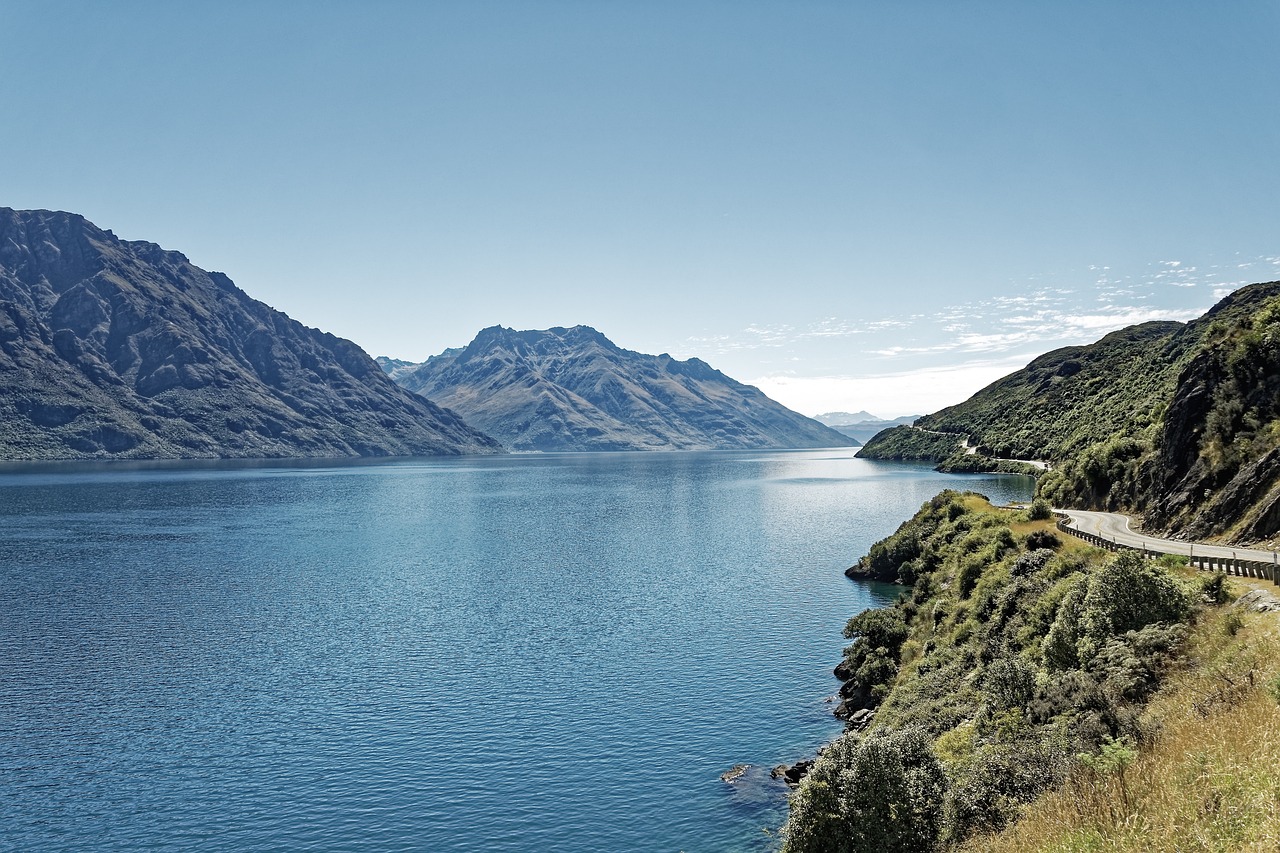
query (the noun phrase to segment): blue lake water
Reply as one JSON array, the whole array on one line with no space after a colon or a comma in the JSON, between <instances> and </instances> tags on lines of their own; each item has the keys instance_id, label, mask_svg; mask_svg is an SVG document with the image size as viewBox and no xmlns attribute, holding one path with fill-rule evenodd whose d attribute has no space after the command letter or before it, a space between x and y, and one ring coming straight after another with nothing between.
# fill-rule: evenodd
<instances>
[{"instance_id":1,"label":"blue lake water","mask_svg":"<svg viewBox=\"0 0 1280 853\"><path fill-rule=\"evenodd\" d=\"M896 589L850 582L841 571L942 488L972 488L998 501L1029 498L1032 481L1017 476L941 476L925 467L858 460L847 450L777 452L566 454L348 464L68 465L0 469L0 848L17 850L596 851L746 851L770 849L785 814L785 792L760 769L804 757L841 730L828 703L847 617L890 599ZM724 784L718 776L737 762L755 766L740 784Z\"/></svg>"}]
</instances>

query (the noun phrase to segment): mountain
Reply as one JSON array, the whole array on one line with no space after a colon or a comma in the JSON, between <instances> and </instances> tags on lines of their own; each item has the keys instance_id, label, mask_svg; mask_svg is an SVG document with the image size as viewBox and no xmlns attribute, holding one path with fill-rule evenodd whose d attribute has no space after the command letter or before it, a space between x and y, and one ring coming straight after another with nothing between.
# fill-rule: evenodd
<instances>
[{"instance_id":1,"label":"mountain","mask_svg":"<svg viewBox=\"0 0 1280 853\"><path fill-rule=\"evenodd\" d=\"M918 420L915 428L899 427L876 436L859 454L869 458L929 458L951 468L995 467L997 459L1041 459L1054 465L1039 483L1040 493L1057 504L1140 511L1148 530L1253 543L1280 535L1280 281L1241 287L1192 323L1147 323L1119 330L1088 346L1063 348L1049 353L976 393L971 399ZM977 449L969 456L957 447L962 438Z\"/></svg>"},{"instance_id":2,"label":"mountain","mask_svg":"<svg viewBox=\"0 0 1280 853\"><path fill-rule=\"evenodd\" d=\"M841 425L865 422L880 421L884 420L866 411L860 411L856 413L840 412L828 412L814 416L814 420L834 428Z\"/></svg>"},{"instance_id":3,"label":"mountain","mask_svg":"<svg viewBox=\"0 0 1280 853\"><path fill-rule=\"evenodd\" d=\"M483 329L466 348L446 351L396 378L402 385L456 411L473 424L517 450L650 450L849 446L849 438L780 405L755 388L737 382L696 358L681 362L666 354L654 356L621 349L596 330L586 326L522 332L498 326Z\"/></svg>"},{"instance_id":4,"label":"mountain","mask_svg":"<svg viewBox=\"0 0 1280 853\"><path fill-rule=\"evenodd\" d=\"M875 418L857 421L849 421L831 424L829 426L863 444L867 442L882 431L895 426L909 425L921 416L913 415L888 420Z\"/></svg>"},{"instance_id":5,"label":"mountain","mask_svg":"<svg viewBox=\"0 0 1280 853\"><path fill-rule=\"evenodd\" d=\"M498 452L500 446L453 414L395 385L369 356L351 342L305 326L247 296L225 275L196 268L186 257L148 242L124 241L73 213L0 209L0 458L14 460L86 458L335 457Z\"/></svg>"}]
</instances>

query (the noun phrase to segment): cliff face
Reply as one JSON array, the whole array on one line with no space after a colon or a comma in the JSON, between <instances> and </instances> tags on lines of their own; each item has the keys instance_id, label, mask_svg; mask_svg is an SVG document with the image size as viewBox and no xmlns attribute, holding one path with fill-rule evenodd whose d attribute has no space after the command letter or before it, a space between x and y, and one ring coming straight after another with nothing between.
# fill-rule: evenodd
<instances>
[{"instance_id":1,"label":"cliff face","mask_svg":"<svg viewBox=\"0 0 1280 853\"><path fill-rule=\"evenodd\" d=\"M481 331L467 347L446 352L396 377L402 385L457 411L470 422L517 450L735 449L740 448L849 446L851 439L777 403L753 387L736 382L698 359L684 361L623 350L591 327L555 328L543 331L517 331L496 326Z\"/></svg>"},{"instance_id":2,"label":"cliff face","mask_svg":"<svg viewBox=\"0 0 1280 853\"><path fill-rule=\"evenodd\" d=\"M1149 525L1163 529L1175 529L1192 539L1223 535L1254 542L1280 533L1280 284L1258 285L1235 292L1197 323L1203 328L1195 354L1179 374L1155 440L1152 454L1145 462L1141 497Z\"/></svg>"},{"instance_id":3,"label":"cliff face","mask_svg":"<svg viewBox=\"0 0 1280 853\"><path fill-rule=\"evenodd\" d=\"M182 255L145 242L123 241L73 213L0 209L0 459L252 457L332 457L495 452L499 445L452 414L398 387L354 343L305 326L245 295L224 274L201 271Z\"/></svg>"}]
</instances>

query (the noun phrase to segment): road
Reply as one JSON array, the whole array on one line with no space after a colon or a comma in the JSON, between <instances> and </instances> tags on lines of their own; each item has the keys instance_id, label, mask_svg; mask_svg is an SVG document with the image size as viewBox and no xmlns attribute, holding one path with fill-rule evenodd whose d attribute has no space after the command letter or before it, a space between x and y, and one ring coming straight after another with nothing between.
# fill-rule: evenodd
<instances>
[{"instance_id":1,"label":"road","mask_svg":"<svg viewBox=\"0 0 1280 853\"><path fill-rule=\"evenodd\" d=\"M913 425L907 425L912 429L931 434L958 438L961 446L965 451L966 455L977 455L978 447L969 443L967 435L930 430ZM999 461L1017 462L1043 470L1050 470L1051 466L1049 462L1042 460L1020 459L1012 459L993 457L986 457Z\"/></svg>"},{"instance_id":2,"label":"road","mask_svg":"<svg viewBox=\"0 0 1280 853\"><path fill-rule=\"evenodd\" d=\"M1159 552L1189 556L1247 560L1276 563L1279 558L1274 551L1242 548L1162 539L1131 531L1129 517L1118 513L1074 510L1054 510L1068 516L1072 527L1120 544Z\"/></svg>"}]
</instances>

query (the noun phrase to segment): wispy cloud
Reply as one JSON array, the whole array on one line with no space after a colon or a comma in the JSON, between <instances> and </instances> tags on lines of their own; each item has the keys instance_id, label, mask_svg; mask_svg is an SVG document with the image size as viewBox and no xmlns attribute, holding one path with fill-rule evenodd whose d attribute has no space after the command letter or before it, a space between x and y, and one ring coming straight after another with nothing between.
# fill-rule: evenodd
<instances>
[{"instance_id":1,"label":"wispy cloud","mask_svg":"<svg viewBox=\"0 0 1280 853\"><path fill-rule=\"evenodd\" d=\"M1180 259L1159 260L1137 270L1123 271L1108 264L1095 264L1072 275L1037 275L1010 287L1010 292L942 305L931 311L863 317L825 316L806 323L755 323L736 331L689 339L686 346L697 354L710 356L748 350L760 351L761 376L753 381L767 393L799 410L813 412L864 408L886 416L933 410L958 401L1052 348L1089 343L1116 329L1151 321L1188 321L1204 313L1214 302L1247 283L1277 278L1280 255L1209 263ZM854 363L863 375L844 373ZM807 376L776 371L807 370Z\"/></svg>"}]
</instances>

